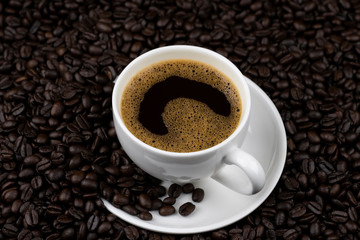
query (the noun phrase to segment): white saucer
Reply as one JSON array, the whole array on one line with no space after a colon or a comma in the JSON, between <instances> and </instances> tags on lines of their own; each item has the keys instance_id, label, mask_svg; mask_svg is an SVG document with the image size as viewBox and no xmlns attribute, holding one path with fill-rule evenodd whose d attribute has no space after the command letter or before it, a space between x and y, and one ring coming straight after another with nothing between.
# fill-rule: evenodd
<instances>
[{"instance_id":1,"label":"white saucer","mask_svg":"<svg viewBox=\"0 0 360 240\"><path fill-rule=\"evenodd\" d=\"M205 179L198 182L195 185L204 189L205 193L205 197L203 201L199 203L195 203L196 209L191 215L184 217L179 214L175 214L167 217L161 216L155 211L151 212L153 216L152 221L144 221L135 216L132 216L113 206L107 201L103 199L104 204L109 211L131 224L147 230L158 232L176 234L190 234L214 230L238 221L248 215L263 203L275 187L280 177L283 170L286 158L286 149L287 145L285 129L281 118L275 106L266 94L254 83L248 79L252 101L252 106L249 131L242 148L243 149L257 158L262 165L266 173L266 183L263 189L255 195L248 196L237 193L221 185L212 178ZM191 196L188 194L182 194L175 205L177 210L179 206L187 201L191 201ZM234 174L231 169L226 169L219 174Z\"/></svg>"}]
</instances>

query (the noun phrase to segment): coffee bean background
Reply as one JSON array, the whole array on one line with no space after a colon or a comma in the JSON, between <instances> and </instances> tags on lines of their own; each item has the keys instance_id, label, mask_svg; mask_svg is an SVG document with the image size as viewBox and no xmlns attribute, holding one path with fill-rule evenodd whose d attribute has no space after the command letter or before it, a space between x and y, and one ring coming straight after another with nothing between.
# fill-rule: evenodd
<instances>
[{"instance_id":1,"label":"coffee bean background","mask_svg":"<svg viewBox=\"0 0 360 240\"><path fill-rule=\"evenodd\" d=\"M287 0L262 1L204 0L193 1L187 0L136 0L132 1L74 0L10 0L0 2L0 239L211 239L360 239L360 61L360 2L355 0ZM147 220L151 218L148 213L149 200L166 194L166 190L159 186L159 181L147 175L127 158L117 140L111 114L111 96L114 79L131 60L150 49L172 44L191 44L215 50L229 59L268 94L281 114L287 133L288 152L285 167L279 183L266 201L247 217L229 226L209 232L190 235L173 235L161 234L135 227L117 218L105 209L99 197L104 197L128 212ZM162 203L154 200L153 207L160 208ZM140 194L142 206L137 205Z\"/></svg>"}]
</instances>

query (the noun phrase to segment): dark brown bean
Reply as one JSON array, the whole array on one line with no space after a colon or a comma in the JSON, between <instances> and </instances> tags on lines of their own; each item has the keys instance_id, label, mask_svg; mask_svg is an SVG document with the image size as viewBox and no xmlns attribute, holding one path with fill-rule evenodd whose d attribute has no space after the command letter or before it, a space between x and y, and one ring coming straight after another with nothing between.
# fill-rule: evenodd
<instances>
[{"instance_id":1,"label":"dark brown bean","mask_svg":"<svg viewBox=\"0 0 360 240\"><path fill-rule=\"evenodd\" d=\"M35 210L27 210L25 214L25 218L24 218L26 222L29 226L33 227L37 225L39 221L38 212Z\"/></svg>"},{"instance_id":2,"label":"dark brown bean","mask_svg":"<svg viewBox=\"0 0 360 240\"><path fill-rule=\"evenodd\" d=\"M194 204L190 202L187 202L183 204L179 207L179 214L183 216L187 216L191 214L195 209L195 205Z\"/></svg>"},{"instance_id":3,"label":"dark brown bean","mask_svg":"<svg viewBox=\"0 0 360 240\"><path fill-rule=\"evenodd\" d=\"M122 210L123 210L129 214L132 215L136 216L136 214L137 216L139 212L134 206L130 205L124 205L123 207L122 205Z\"/></svg>"},{"instance_id":4,"label":"dark brown bean","mask_svg":"<svg viewBox=\"0 0 360 240\"><path fill-rule=\"evenodd\" d=\"M95 231L93 230L97 229L98 225L99 225L100 219L99 217L95 215L91 215L88 220L87 223L87 227L89 231Z\"/></svg>"},{"instance_id":5,"label":"dark brown bean","mask_svg":"<svg viewBox=\"0 0 360 240\"><path fill-rule=\"evenodd\" d=\"M139 196L139 202L141 206L147 209L150 209L152 206L152 202L150 197L149 196L149 195L142 193Z\"/></svg>"},{"instance_id":6,"label":"dark brown bean","mask_svg":"<svg viewBox=\"0 0 360 240\"><path fill-rule=\"evenodd\" d=\"M138 239L140 235L138 229L133 226L128 226L124 228L125 234L127 238L127 239L132 240Z\"/></svg>"},{"instance_id":7,"label":"dark brown bean","mask_svg":"<svg viewBox=\"0 0 360 240\"><path fill-rule=\"evenodd\" d=\"M346 212L342 211L334 210L336 211L331 212L330 214L331 220L337 223L343 223L347 221L348 219L348 214Z\"/></svg>"},{"instance_id":8,"label":"dark brown bean","mask_svg":"<svg viewBox=\"0 0 360 240\"><path fill-rule=\"evenodd\" d=\"M152 220L153 217L151 213L147 211L146 212L144 211L145 212L140 212L138 216L139 216L139 218L143 220L148 221Z\"/></svg>"},{"instance_id":9,"label":"dark brown bean","mask_svg":"<svg viewBox=\"0 0 360 240\"><path fill-rule=\"evenodd\" d=\"M177 211L176 210L173 206L169 205L166 205L162 206L159 210L159 214L162 216L168 216L173 214Z\"/></svg>"},{"instance_id":10,"label":"dark brown bean","mask_svg":"<svg viewBox=\"0 0 360 240\"><path fill-rule=\"evenodd\" d=\"M184 184L182 187L182 192L187 194L188 193L192 193L195 188L193 184L191 183L186 183L188 184Z\"/></svg>"},{"instance_id":11,"label":"dark brown bean","mask_svg":"<svg viewBox=\"0 0 360 240\"><path fill-rule=\"evenodd\" d=\"M199 188L195 188L192 194L192 200L195 202L201 202L204 198L205 193L203 189Z\"/></svg>"},{"instance_id":12,"label":"dark brown bean","mask_svg":"<svg viewBox=\"0 0 360 240\"><path fill-rule=\"evenodd\" d=\"M174 197L175 198L179 197L182 192L182 187L180 185L173 183L175 184L171 184L168 190L168 194L170 197Z\"/></svg>"}]
</instances>

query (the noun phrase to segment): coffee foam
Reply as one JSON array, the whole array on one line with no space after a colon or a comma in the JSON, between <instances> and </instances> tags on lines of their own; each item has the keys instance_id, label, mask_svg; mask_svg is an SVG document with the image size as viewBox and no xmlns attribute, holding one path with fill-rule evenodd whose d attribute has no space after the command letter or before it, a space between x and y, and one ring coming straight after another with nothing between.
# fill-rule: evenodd
<instances>
[{"instance_id":1,"label":"coffee foam","mask_svg":"<svg viewBox=\"0 0 360 240\"><path fill-rule=\"evenodd\" d=\"M177 152L190 152L202 150L213 146L221 142L231 135L238 125L241 113L241 103L239 93L228 78L217 70L210 66L196 61L186 60L173 60L157 63L144 69L135 75L126 87L121 102L121 116L127 128L138 138L149 145L163 150ZM168 129L169 133L165 135L161 135L153 134L148 130L139 122L138 117L141 102L145 94L155 83L163 81L167 78L174 75L208 84L216 88L225 94L231 105L231 114L226 117L215 113L204 103L195 100L184 98L178 98L171 101L167 104L162 115L164 122Z\"/></svg>"}]
</instances>

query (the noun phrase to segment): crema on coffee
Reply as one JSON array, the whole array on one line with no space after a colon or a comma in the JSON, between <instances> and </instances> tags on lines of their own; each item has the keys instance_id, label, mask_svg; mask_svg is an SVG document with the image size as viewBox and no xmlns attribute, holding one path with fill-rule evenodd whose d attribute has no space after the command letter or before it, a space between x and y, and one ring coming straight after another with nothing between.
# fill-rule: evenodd
<instances>
[{"instance_id":1,"label":"crema on coffee","mask_svg":"<svg viewBox=\"0 0 360 240\"><path fill-rule=\"evenodd\" d=\"M124 91L121 101L120 108L121 116L128 130L139 139L149 145L163 150L175 152L193 152L209 148L220 143L230 136L238 126L241 115L241 102L239 93L230 79L223 73L211 66L197 61L181 59L177 59L156 63L139 71L130 81Z\"/></svg>"}]
</instances>

